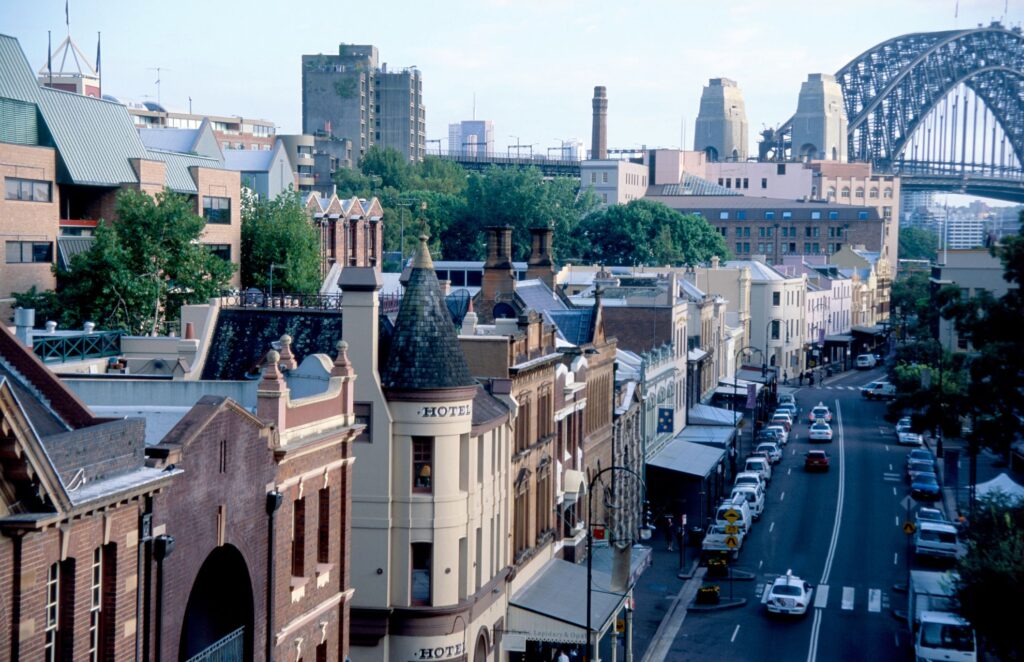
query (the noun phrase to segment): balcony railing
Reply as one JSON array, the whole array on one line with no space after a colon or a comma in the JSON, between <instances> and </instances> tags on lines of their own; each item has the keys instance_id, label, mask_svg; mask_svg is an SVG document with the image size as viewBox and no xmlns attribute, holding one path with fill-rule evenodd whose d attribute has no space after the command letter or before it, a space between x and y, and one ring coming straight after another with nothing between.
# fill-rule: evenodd
<instances>
[{"instance_id":1,"label":"balcony railing","mask_svg":"<svg viewBox=\"0 0 1024 662\"><path fill-rule=\"evenodd\" d=\"M119 331L109 331L107 332L83 333L79 335L62 335L49 337L37 335L33 337L33 351L43 362L53 363L121 355L120 340L124 332Z\"/></svg>"},{"instance_id":2,"label":"balcony railing","mask_svg":"<svg viewBox=\"0 0 1024 662\"><path fill-rule=\"evenodd\" d=\"M341 311L343 294L312 294L290 293L276 293L269 295L265 292L252 290L243 292L222 295L219 300L222 307L262 309L306 309L330 311ZM401 300L401 293L379 294L380 313L393 314L398 312Z\"/></svg>"},{"instance_id":3,"label":"balcony railing","mask_svg":"<svg viewBox=\"0 0 1024 662\"><path fill-rule=\"evenodd\" d=\"M244 638L245 628L241 627L219 640L196 655L188 659L187 662L242 662L244 654Z\"/></svg>"}]
</instances>

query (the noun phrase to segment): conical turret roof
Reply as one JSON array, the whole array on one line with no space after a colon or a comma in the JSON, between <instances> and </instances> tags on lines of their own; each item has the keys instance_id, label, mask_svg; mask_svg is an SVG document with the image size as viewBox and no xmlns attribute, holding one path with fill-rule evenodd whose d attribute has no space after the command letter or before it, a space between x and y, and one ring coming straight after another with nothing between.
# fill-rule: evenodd
<instances>
[{"instance_id":1,"label":"conical turret roof","mask_svg":"<svg viewBox=\"0 0 1024 662\"><path fill-rule=\"evenodd\" d=\"M465 388L476 384L470 372L436 275L427 245L427 236L420 236L420 244L412 265L406 289L401 302L387 362L381 377L382 387L392 391L422 391Z\"/></svg>"}]
</instances>

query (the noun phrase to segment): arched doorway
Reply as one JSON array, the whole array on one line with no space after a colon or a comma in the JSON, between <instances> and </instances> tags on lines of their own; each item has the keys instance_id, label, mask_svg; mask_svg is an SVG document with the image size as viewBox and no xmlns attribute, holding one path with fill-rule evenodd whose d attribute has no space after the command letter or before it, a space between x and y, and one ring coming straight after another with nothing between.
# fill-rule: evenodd
<instances>
[{"instance_id":1,"label":"arched doorway","mask_svg":"<svg viewBox=\"0 0 1024 662\"><path fill-rule=\"evenodd\" d=\"M487 629L483 628L479 631L473 655L473 662L487 662L488 658L488 642Z\"/></svg>"},{"instance_id":2,"label":"arched doorway","mask_svg":"<svg viewBox=\"0 0 1024 662\"><path fill-rule=\"evenodd\" d=\"M179 644L179 661L204 660L216 649L216 656L209 658L225 661L253 659L253 633L254 613L252 587L246 563L238 549L228 544L214 549L204 562L193 584L186 607Z\"/></svg>"},{"instance_id":3,"label":"arched doorway","mask_svg":"<svg viewBox=\"0 0 1024 662\"><path fill-rule=\"evenodd\" d=\"M707 146L704 150L708 161L713 162L718 162L718 151L715 147L711 146Z\"/></svg>"},{"instance_id":4,"label":"arched doorway","mask_svg":"<svg viewBox=\"0 0 1024 662\"><path fill-rule=\"evenodd\" d=\"M816 159L818 155L818 151L816 146L810 143L806 143L800 147L800 156L807 160L812 160Z\"/></svg>"}]
</instances>

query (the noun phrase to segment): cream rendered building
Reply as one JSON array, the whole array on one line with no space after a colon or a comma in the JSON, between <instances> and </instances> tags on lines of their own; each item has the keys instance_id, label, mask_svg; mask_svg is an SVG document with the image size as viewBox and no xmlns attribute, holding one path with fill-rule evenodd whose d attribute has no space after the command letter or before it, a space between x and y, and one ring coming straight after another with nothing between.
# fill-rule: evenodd
<instances>
[{"instance_id":1,"label":"cream rendered building","mask_svg":"<svg viewBox=\"0 0 1024 662\"><path fill-rule=\"evenodd\" d=\"M353 596L351 654L353 660L500 660L500 628L506 613L509 575L508 508L509 481L508 462L514 404L510 399L499 400L471 377L434 272L425 237L421 237L382 372L377 378L377 295L381 284L373 268L347 268L342 274L344 336L352 343L352 356L365 377L356 383L376 382L356 391L356 414L370 424L369 438L355 443L358 464L352 494L353 541L352 574Z\"/></svg>"}]
</instances>

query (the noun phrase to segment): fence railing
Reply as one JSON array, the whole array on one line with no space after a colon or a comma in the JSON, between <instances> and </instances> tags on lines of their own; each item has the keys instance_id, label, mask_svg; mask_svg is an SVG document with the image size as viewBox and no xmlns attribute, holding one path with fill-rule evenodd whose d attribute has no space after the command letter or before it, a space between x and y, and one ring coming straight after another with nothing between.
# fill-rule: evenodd
<instances>
[{"instance_id":1,"label":"fence railing","mask_svg":"<svg viewBox=\"0 0 1024 662\"><path fill-rule=\"evenodd\" d=\"M221 307L264 309L305 309L329 311L341 311L343 294L322 294L276 293L272 295L259 291L247 291L237 293L223 294L220 298ZM387 314L393 314L398 312L402 296L398 293L379 294L380 312Z\"/></svg>"},{"instance_id":2,"label":"fence railing","mask_svg":"<svg viewBox=\"0 0 1024 662\"><path fill-rule=\"evenodd\" d=\"M245 630L243 626L224 637L194 656L188 659L187 662L242 662L244 654L244 636Z\"/></svg>"},{"instance_id":3,"label":"fence railing","mask_svg":"<svg viewBox=\"0 0 1024 662\"><path fill-rule=\"evenodd\" d=\"M119 331L109 331L105 332L83 333L79 335L63 335L50 337L34 335L32 347L33 351L43 362L64 362L70 360L80 360L121 355L120 340L124 332Z\"/></svg>"}]
</instances>

